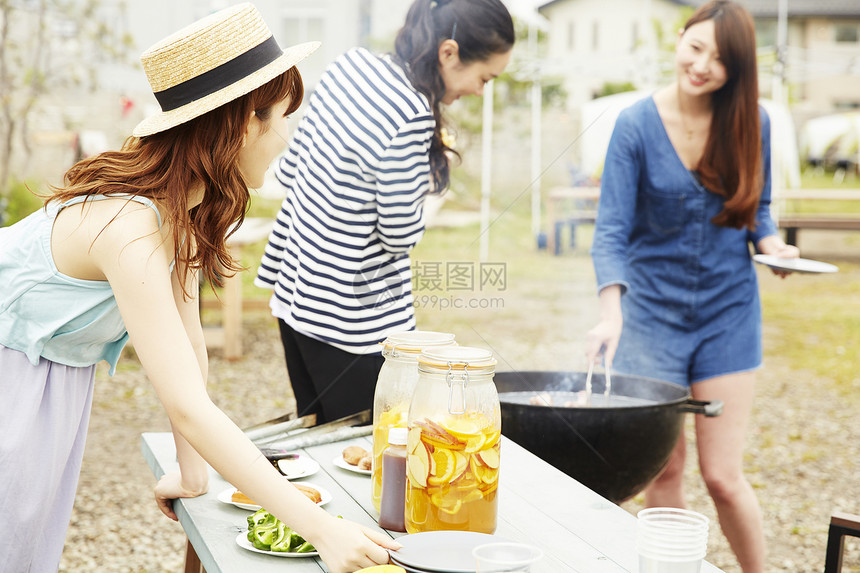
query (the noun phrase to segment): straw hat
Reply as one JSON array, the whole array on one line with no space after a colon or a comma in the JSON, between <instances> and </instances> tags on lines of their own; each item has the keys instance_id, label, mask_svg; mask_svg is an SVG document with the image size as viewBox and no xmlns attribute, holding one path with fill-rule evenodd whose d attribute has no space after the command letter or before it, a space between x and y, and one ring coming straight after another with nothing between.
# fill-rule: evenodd
<instances>
[{"instance_id":1,"label":"straw hat","mask_svg":"<svg viewBox=\"0 0 860 573\"><path fill-rule=\"evenodd\" d=\"M152 46L141 55L141 62L162 111L140 122L133 131L134 136L141 137L164 131L200 116L265 84L295 65L318 48L320 42L309 42L293 46L282 51L256 8L251 3L244 3L214 13L186 27Z\"/></svg>"}]
</instances>

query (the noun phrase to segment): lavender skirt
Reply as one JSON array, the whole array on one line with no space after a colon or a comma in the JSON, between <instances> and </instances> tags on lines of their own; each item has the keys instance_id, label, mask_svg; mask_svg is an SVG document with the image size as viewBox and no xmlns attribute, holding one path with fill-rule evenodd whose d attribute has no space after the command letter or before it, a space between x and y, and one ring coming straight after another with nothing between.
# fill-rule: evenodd
<instances>
[{"instance_id":1,"label":"lavender skirt","mask_svg":"<svg viewBox=\"0 0 860 573\"><path fill-rule=\"evenodd\" d=\"M40 573L57 573L77 487L93 396L95 367L70 367L42 359L37 366L32 365L24 354L0 345L0 485L0 569L6 571Z\"/></svg>"}]
</instances>

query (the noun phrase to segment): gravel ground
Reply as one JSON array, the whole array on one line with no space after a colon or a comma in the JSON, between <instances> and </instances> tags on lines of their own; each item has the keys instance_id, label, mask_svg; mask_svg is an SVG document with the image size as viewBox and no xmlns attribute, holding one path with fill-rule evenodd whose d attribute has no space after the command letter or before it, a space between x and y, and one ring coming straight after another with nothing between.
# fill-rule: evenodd
<instances>
[{"instance_id":1,"label":"gravel ground","mask_svg":"<svg viewBox=\"0 0 860 573\"><path fill-rule=\"evenodd\" d=\"M800 573L822 572L829 515L835 510L860 513L860 480L856 477L860 455L860 429L855 415L834 392L809 390L826 386L826 382L807 372L788 371L777 358L769 357L759 376L758 396L747 453L749 479L756 488L763 509L769 553L767 570ZM141 456L139 436L142 432L168 430L167 419L132 355L112 379L99 371L89 439L79 490L60 570L67 573L112 572L177 572L182 570L185 538L180 526L161 515L152 499L153 476ZM240 362L224 362L216 350L211 353L210 395L241 427L278 416L294 407L286 377L277 331L269 316L252 314L246 319L245 356ZM558 369L557 357L571 352L563 342L541 343L537 352L529 329L511 330L509 313L499 317L498 339L480 338L505 358L498 369ZM566 306L547 305L541 297L507 305L525 317L541 323L547 332L564 332L562 322L573 308L583 307L581 296L594 296L591 285L569 288L551 298ZM714 518L714 511L691 459L687 483L689 506ZM723 536L713 527L707 559L728 573L739 571ZM848 541L844 572L860 572L860 543ZM641 508L641 498L623 504L633 514ZM510 332L520 332L519 341L511 339ZM765 339L779 333L765 332Z\"/></svg>"}]
</instances>

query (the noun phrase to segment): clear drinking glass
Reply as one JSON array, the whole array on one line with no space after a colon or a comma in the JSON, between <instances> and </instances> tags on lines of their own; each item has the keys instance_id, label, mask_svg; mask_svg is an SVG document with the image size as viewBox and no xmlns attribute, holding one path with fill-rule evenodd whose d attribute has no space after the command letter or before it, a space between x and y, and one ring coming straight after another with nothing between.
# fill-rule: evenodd
<instances>
[{"instance_id":1,"label":"clear drinking glass","mask_svg":"<svg viewBox=\"0 0 860 573\"><path fill-rule=\"evenodd\" d=\"M707 517L694 511L675 508L650 508L638 512L637 547L639 554L639 573L699 573L707 549L709 522Z\"/></svg>"}]
</instances>

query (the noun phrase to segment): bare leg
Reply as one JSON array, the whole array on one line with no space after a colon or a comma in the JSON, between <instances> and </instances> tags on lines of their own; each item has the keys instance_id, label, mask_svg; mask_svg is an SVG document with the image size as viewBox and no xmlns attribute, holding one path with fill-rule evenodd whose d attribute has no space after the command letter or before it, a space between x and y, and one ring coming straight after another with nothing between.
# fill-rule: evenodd
<instances>
[{"instance_id":1,"label":"bare leg","mask_svg":"<svg viewBox=\"0 0 860 573\"><path fill-rule=\"evenodd\" d=\"M683 480L683 476L686 457L686 441L683 427L679 438L670 456L668 464L653 482L645 489L645 507L670 507L685 508L685 496Z\"/></svg>"},{"instance_id":2,"label":"bare leg","mask_svg":"<svg viewBox=\"0 0 860 573\"><path fill-rule=\"evenodd\" d=\"M696 417L697 442L700 466L703 478L715 505L722 530L735 554L744 573L761 573L764 569L765 546L761 512L757 499L751 486L743 474L743 454L754 395L755 373L748 372L718 377L697 383L692 386L693 397L698 400L721 400L725 403L723 413L715 418Z\"/></svg>"}]
</instances>

